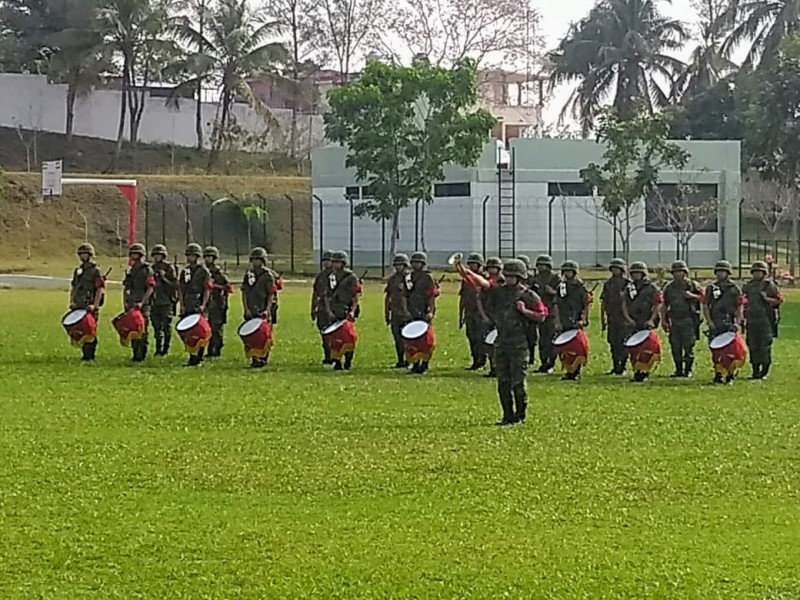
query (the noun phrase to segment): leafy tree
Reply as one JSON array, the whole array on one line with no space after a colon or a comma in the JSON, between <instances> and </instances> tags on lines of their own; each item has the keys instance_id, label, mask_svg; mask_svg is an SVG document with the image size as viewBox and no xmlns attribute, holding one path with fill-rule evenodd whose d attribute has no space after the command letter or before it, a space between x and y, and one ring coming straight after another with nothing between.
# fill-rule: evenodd
<instances>
[{"instance_id":1,"label":"leafy tree","mask_svg":"<svg viewBox=\"0 0 800 600\"><path fill-rule=\"evenodd\" d=\"M722 48L728 56L743 44L751 44L742 66L746 71L769 63L777 54L784 40L792 36L800 26L800 0L729 0L728 8L723 16L724 20L734 25Z\"/></svg>"},{"instance_id":2,"label":"leafy tree","mask_svg":"<svg viewBox=\"0 0 800 600\"><path fill-rule=\"evenodd\" d=\"M730 76L701 92L691 96L681 105L675 107L670 111L672 115L670 137L674 139L717 140L742 140L745 136L745 109L744 104L748 101L747 90L750 84L747 78Z\"/></svg>"},{"instance_id":3,"label":"leafy tree","mask_svg":"<svg viewBox=\"0 0 800 600\"><path fill-rule=\"evenodd\" d=\"M479 158L495 120L486 110L474 108L477 101L475 62L466 59L451 70L419 62L409 67L371 61L357 82L333 89L329 95L330 109L324 116L327 138L348 147L346 165L355 169L358 179L371 187L373 197L357 205L357 214L377 221L390 220L392 235L391 252L395 250L399 221L399 211L419 198L430 204L433 200L433 183L444 178L443 168L446 163L472 167Z\"/></svg>"},{"instance_id":4,"label":"leafy tree","mask_svg":"<svg viewBox=\"0 0 800 600\"><path fill-rule=\"evenodd\" d=\"M601 199L599 207L603 215L615 225L615 235L619 236L626 260L630 255L631 234L636 226L633 221L646 197L656 191L661 169L666 168L682 170L689 160L689 154L668 139L669 129L669 119L662 114L650 115L645 109L623 118L615 108L608 108L600 116L596 140L606 145L602 164L591 163L581 171L581 178L596 190Z\"/></svg>"}]
</instances>

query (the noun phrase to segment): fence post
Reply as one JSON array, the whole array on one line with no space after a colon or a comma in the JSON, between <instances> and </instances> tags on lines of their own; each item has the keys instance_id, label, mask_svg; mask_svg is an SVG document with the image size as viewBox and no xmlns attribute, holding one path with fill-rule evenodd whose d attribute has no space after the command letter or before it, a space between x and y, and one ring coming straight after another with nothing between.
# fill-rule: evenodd
<instances>
[{"instance_id":1,"label":"fence post","mask_svg":"<svg viewBox=\"0 0 800 600\"><path fill-rule=\"evenodd\" d=\"M203 206L203 239L205 244L207 228L209 229L210 245L214 245L213 236L213 201L209 195L204 191L201 196L210 203L210 207L207 211Z\"/></svg>"},{"instance_id":2,"label":"fence post","mask_svg":"<svg viewBox=\"0 0 800 600\"><path fill-rule=\"evenodd\" d=\"M490 195L487 194L482 201L482 253L484 257L484 261L486 259L487 247L486 237L487 231L487 222L486 215L487 205L490 199Z\"/></svg>"},{"instance_id":3,"label":"fence post","mask_svg":"<svg viewBox=\"0 0 800 600\"><path fill-rule=\"evenodd\" d=\"M148 249L150 248L149 231L149 193L145 192L144 196L145 228L145 245Z\"/></svg>"},{"instance_id":4,"label":"fence post","mask_svg":"<svg viewBox=\"0 0 800 600\"><path fill-rule=\"evenodd\" d=\"M164 194L158 191L158 194L161 199L161 211L162 215L161 228L161 236L162 244L167 244L166 235L166 200Z\"/></svg>"},{"instance_id":5,"label":"fence post","mask_svg":"<svg viewBox=\"0 0 800 600\"><path fill-rule=\"evenodd\" d=\"M345 195L345 197L349 203L350 211L349 221L350 227L349 253L351 265L351 267L355 265L354 250L354 200L351 196Z\"/></svg>"},{"instance_id":6,"label":"fence post","mask_svg":"<svg viewBox=\"0 0 800 600\"><path fill-rule=\"evenodd\" d=\"M192 240L189 215L189 210L188 197L182 192L178 193L183 199L183 205L185 225L185 244L188 245Z\"/></svg>"},{"instance_id":7,"label":"fence post","mask_svg":"<svg viewBox=\"0 0 800 600\"><path fill-rule=\"evenodd\" d=\"M553 254L552 237L553 239L553 217L552 213L553 205L557 197L553 196L549 199L548 208L548 255L552 256Z\"/></svg>"},{"instance_id":8,"label":"fence post","mask_svg":"<svg viewBox=\"0 0 800 600\"><path fill-rule=\"evenodd\" d=\"M240 243L239 239L240 231L240 221L242 218L240 199L233 194L228 194L234 201L237 207L237 212L235 222L235 247L236 263L237 267L240 266Z\"/></svg>"},{"instance_id":9,"label":"fence post","mask_svg":"<svg viewBox=\"0 0 800 600\"><path fill-rule=\"evenodd\" d=\"M316 194L312 194L312 199L317 201L319 205L319 251L318 264L321 264L324 251L323 246L324 241L323 230L323 202L321 198Z\"/></svg>"},{"instance_id":10,"label":"fence post","mask_svg":"<svg viewBox=\"0 0 800 600\"><path fill-rule=\"evenodd\" d=\"M386 265L385 256L385 239L386 223L386 219L382 217L381 222L381 278L385 278L385 263Z\"/></svg>"},{"instance_id":11,"label":"fence post","mask_svg":"<svg viewBox=\"0 0 800 600\"><path fill-rule=\"evenodd\" d=\"M421 199L417 199L415 203L415 246L414 248L415 252L419 250L419 210Z\"/></svg>"},{"instance_id":12,"label":"fence post","mask_svg":"<svg viewBox=\"0 0 800 600\"><path fill-rule=\"evenodd\" d=\"M288 199L290 208L290 272L295 273L295 203L293 197L287 194L283 195Z\"/></svg>"}]
</instances>

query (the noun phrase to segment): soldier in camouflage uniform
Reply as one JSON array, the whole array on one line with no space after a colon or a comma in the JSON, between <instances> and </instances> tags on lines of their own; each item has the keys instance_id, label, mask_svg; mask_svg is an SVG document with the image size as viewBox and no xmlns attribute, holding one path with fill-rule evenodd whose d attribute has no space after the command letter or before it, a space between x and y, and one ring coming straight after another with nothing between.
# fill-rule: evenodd
<instances>
[{"instance_id":1,"label":"soldier in camouflage uniform","mask_svg":"<svg viewBox=\"0 0 800 600\"><path fill-rule=\"evenodd\" d=\"M629 271L632 280L628 285L624 295L623 312L627 324L632 332L656 329L661 312L662 297L658 287L650 280L647 265L643 262L638 261L631 264ZM634 373L632 381L637 382L643 382L649 378L649 373L640 371Z\"/></svg>"},{"instance_id":2,"label":"soldier in camouflage uniform","mask_svg":"<svg viewBox=\"0 0 800 600\"><path fill-rule=\"evenodd\" d=\"M769 268L765 262L757 261L752 265L751 272L752 278L743 287L743 293L747 301L744 314L746 325L746 338L753 370L751 379L760 380L767 378L772 362L772 350L773 338L777 333L777 311L783 301L781 293L775 282L768 278Z\"/></svg>"},{"instance_id":3,"label":"soldier in camouflage uniform","mask_svg":"<svg viewBox=\"0 0 800 600\"><path fill-rule=\"evenodd\" d=\"M322 256L320 272L315 277L312 288L311 305L311 320L315 322L318 330L320 334L324 356L321 364L328 365L332 364L329 348L321 332L332 323L328 301L328 295L330 276L332 272L332 267L331 263L332 251L325 250Z\"/></svg>"},{"instance_id":4,"label":"soldier in camouflage uniform","mask_svg":"<svg viewBox=\"0 0 800 600\"><path fill-rule=\"evenodd\" d=\"M739 287L731 280L732 266L729 261L724 260L716 262L715 273L716 281L707 287L704 294L704 303L703 307L704 315L709 326L709 334L711 339L723 333L735 331L741 327L744 317L744 307L745 299ZM715 384L732 383L734 376L730 374L725 381L720 373L716 373L714 380Z\"/></svg>"},{"instance_id":5,"label":"soldier in camouflage uniform","mask_svg":"<svg viewBox=\"0 0 800 600\"><path fill-rule=\"evenodd\" d=\"M694 356L694 349L696 342L699 338L700 306L702 299L702 288L697 282L689 278L689 269L685 261L674 261L671 267L673 278L665 287L663 291L664 302L662 310L663 329L669 334L669 339L676 371L670 377L691 377L693 372Z\"/></svg>"},{"instance_id":6,"label":"soldier in camouflage uniform","mask_svg":"<svg viewBox=\"0 0 800 600\"><path fill-rule=\"evenodd\" d=\"M284 289L284 281L282 276L283 275L270 268L271 275L275 282L275 292L273 302L271 308L271 325L277 325L278 321L279 303L279 292Z\"/></svg>"},{"instance_id":7,"label":"soldier in camouflage uniform","mask_svg":"<svg viewBox=\"0 0 800 600\"><path fill-rule=\"evenodd\" d=\"M148 350L148 334L150 311L150 303L156 284L153 269L144 259L147 249L141 244L137 243L130 246L129 253L132 263L126 273L123 283L123 304L126 311L133 309L141 311L145 318L145 328L141 338L132 342L133 362L143 362L146 358Z\"/></svg>"},{"instance_id":8,"label":"soldier in camouflage uniform","mask_svg":"<svg viewBox=\"0 0 800 600\"><path fill-rule=\"evenodd\" d=\"M497 257L489 257L486 262L486 271L489 284L488 290L482 290L479 296L479 305L486 328L487 333L495 328L495 315L492 314L491 308L486 305L486 297L489 291L503 284L504 279L502 273L503 264L501 259ZM492 378L496 377L496 372L494 360L494 347L489 345L484 344L487 352L490 368L489 372L484 376L487 378Z\"/></svg>"},{"instance_id":9,"label":"soldier in camouflage uniform","mask_svg":"<svg viewBox=\"0 0 800 600\"><path fill-rule=\"evenodd\" d=\"M578 263L571 260L562 262L561 269L562 279L559 283L556 302L558 316L555 324L557 333L574 329L584 329L588 324L588 315L590 303L590 293L582 280L578 277L579 269ZM572 381L580 379L582 368L578 368L574 373L565 373L561 379Z\"/></svg>"},{"instance_id":10,"label":"soldier in camouflage uniform","mask_svg":"<svg viewBox=\"0 0 800 600\"><path fill-rule=\"evenodd\" d=\"M491 288L487 294L487 303L492 314L496 315L497 337L495 344L495 359L497 374L497 390L503 414L497 425L504 426L525 422L526 417L527 400L526 379L529 355L528 340L528 329L531 321L541 322L546 318L547 310L539 296L523 284L529 275L523 262L517 259L513 259L506 262L503 269L504 283L498 287Z\"/></svg>"},{"instance_id":11,"label":"soldier in camouflage uniform","mask_svg":"<svg viewBox=\"0 0 800 600\"><path fill-rule=\"evenodd\" d=\"M82 309L93 314L95 319L99 319L99 309L103 304L105 288L105 279L94 260L95 252L93 245L88 243L83 243L78 248L77 253L81 264L74 270L71 282L70 302L69 306L70 310ZM82 346L82 361L92 361L96 359L97 339Z\"/></svg>"},{"instance_id":12,"label":"soldier in camouflage uniform","mask_svg":"<svg viewBox=\"0 0 800 600\"><path fill-rule=\"evenodd\" d=\"M538 322L532 321L529 324L528 340L529 346L529 355L528 364L531 365L535 364L535 356L539 338ZM536 287L535 274L532 268L530 257L526 255L520 255L515 258L520 261L526 266L527 277L523 284L531 290L536 291Z\"/></svg>"},{"instance_id":13,"label":"soldier in camouflage uniform","mask_svg":"<svg viewBox=\"0 0 800 600\"><path fill-rule=\"evenodd\" d=\"M601 296L601 329L607 332L607 340L612 358L612 368L608 373L612 375L624 375L628 358L625 341L631 332L629 326L625 320L623 311L624 295L631 281L626 275L627 266L624 260L620 258L614 258L610 263L609 268L611 275L604 284Z\"/></svg>"},{"instance_id":14,"label":"soldier in camouflage uniform","mask_svg":"<svg viewBox=\"0 0 800 600\"><path fill-rule=\"evenodd\" d=\"M260 318L269 321L272 317L271 306L276 293L276 283L271 270L265 266L268 256L265 248L257 247L251 250L250 257L251 264L243 279L242 286L242 296L244 316L245 321L256 318ZM251 361L251 368L262 368L267 365L269 354L263 358L253 357Z\"/></svg>"},{"instance_id":15,"label":"soldier in camouflage uniform","mask_svg":"<svg viewBox=\"0 0 800 600\"><path fill-rule=\"evenodd\" d=\"M178 285L178 279L175 266L167 262L168 250L163 244L157 244L152 248L151 255L153 261L150 267L153 269L156 285L151 302L151 320L154 332L156 345L155 356L166 356L169 352L171 337L171 324L177 299Z\"/></svg>"},{"instance_id":16,"label":"soldier in camouflage uniform","mask_svg":"<svg viewBox=\"0 0 800 600\"><path fill-rule=\"evenodd\" d=\"M466 328L466 334L469 344L472 363L467 370L474 371L482 369L487 363L487 353L485 339L488 333L487 326L480 308L480 288L472 282L462 279L459 294L459 328ZM484 278L483 267L484 259L480 253L470 253L467 258L466 263L469 271Z\"/></svg>"},{"instance_id":17,"label":"soldier in camouflage uniform","mask_svg":"<svg viewBox=\"0 0 800 600\"><path fill-rule=\"evenodd\" d=\"M396 355L396 361L395 368L407 368L408 364L405 358L404 342L402 335L402 329L410 320L410 314L408 310L406 292L406 276L411 265L409 258L406 254L398 253L393 258L394 273L388 278L385 288L384 309L385 324L390 327L392 333Z\"/></svg>"},{"instance_id":18,"label":"soldier in camouflage uniform","mask_svg":"<svg viewBox=\"0 0 800 600\"><path fill-rule=\"evenodd\" d=\"M186 247L185 254L188 264L182 269L179 280L179 289L181 310L180 314L181 318L194 314L207 315L207 308L213 284L210 272L201 262L202 250L199 244L191 243ZM203 360L205 349L201 349L197 355L191 355L186 366L199 366Z\"/></svg>"},{"instance_id":19,"label":"soldier in camouflage uniform","mask_svg":"<svg viewBox=\"0 0 800 600\"><path fill-rule=\"evenodd\" d=\"M553 343L556 331L556 323L558 319L557 292L561 279L553 270L553 259L548 255L541 255L536 258L535 268L537 272L533 278L533 289L540 297L548 310L546 319L538 324L539 338L540 367L534 372L548 374L554 372L557 356Z\"/></svg>"},{"instance_id":20,"label":"soldier in camouflage uniform","mask_svg":"<svg viewBox=\"0 0 800 600\"><path fill-rule=\"evenodd\" d=\"M332 252L331 262L332 271L329 277L329 288L327 294L331 322L347 319L355 322L362 289L357 276L348 268L349 258L346 252L342 251ZM334 360L334 370L351 370L354 352L346 352L344 363Z\"/></svg>"},{"instance_id":21,"label":"soldier in camouflage uniform","mask_svg":"<svg viewBox=\"0 0 800 600\"><path fill-rule=\"evenodd\" d=\"M227 316L229 305L229 296L233 292L229 279L216 263L219 258L220 254L217 248L213 246L209 246L204 249L203 254L205 265L211 275L212 287L207 308L209 322L212 332L207 353L207 357L220 357L224 342L224 327L227 322Z\"/></svg>"},{"instance_id":22,"label":"soldier in camouflage uniform","mask_svg":"<svg viewBox=\"0 0 800 600\"><path fill-rule=\"evenodd\" d=\"M436 310L436 299L439 295L439 288L427 267L427 255L423 252L414 252L411 257L411 272L407 274L406 281L407 304L411 322L420 320L432 324ZM422 374L429 369L428 361L421 361L413 365L411 373Z\"/></svg>"}]
</instances>

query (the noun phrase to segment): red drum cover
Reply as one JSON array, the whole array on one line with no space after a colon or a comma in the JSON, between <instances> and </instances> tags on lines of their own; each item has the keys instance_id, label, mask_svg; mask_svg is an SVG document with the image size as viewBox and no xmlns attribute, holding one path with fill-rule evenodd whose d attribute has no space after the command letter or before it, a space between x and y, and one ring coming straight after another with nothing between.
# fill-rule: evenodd
<instances>
[{"instance_id":1,"label":"red drum cover","mask_svg":"<svg viewBox=\"0 0 800 600\"><path fill-rule=\"evenodd\" d=\"M660 361L661 357L661 341L658 333L654 330L641 330L633 334L625 341L625 345L628 350L633 370L637 372L650 373L654 370Z\"/></svg>"},{"instance_id":2,"label":"red drum cover","mask_svg":"<svg viewBox=\"0 0 800 600\"><path fill-rule=\"evenodd\" d=\"M553 342L565 372L570 374L576 372L580 367L588 362L589 350L589 342L588 338L583 330L578 329L564 332L556 337Z\"/></svg>"},{"instance_id":3,"label":"red drum cover","mask_svg":"<svg viewBox=\"0 0 800 600\"><path fill-rule=\"evenodd\" d=\"M274 343L271 327L268 321L264 319L257 318L248 320L240 326L238 332L244 346L246 358L258 358L262 359L268 356Z\"/></svg>"},{"instance_id":4,"label":"red drum cover","mask_svg":"<svg viewBox=\"0 0 800 600\"><path fill-rule=\"evenodd\" d=\"M715 372L720 375L727 376L735 375L741 367L745 364L747 356L747 347L744 339L740 334L732 332L728 332L715 337L710 344Z\"/></svg>"},{"instance_id":5,"label":"red drum cover","mask_svg":"<svg viewBox=\"0 0 800 600\"><path fill-rule=\"evenodd\" d=\"M87 343L90 343L96 340L97 323L94 315L83 309L79 309L68 312L62 319L62 325L65 329L70 339L73 346L80 347Z\"/></svg>"},{"instance_id":6,"label":"red drum cover","mask_svg":"<svg viewBox=\"0 0 800 600\"><path fill-rule=\"evenodd\" d=\"M341 361L346 353L350 352L354 352L357 340L357 333L355 325L352 321L346 320L334 324L323 331L323 334L330 350L331 358L337 361Z\"/></svg>"},{"instance_id":7,"label":"red drum cover","mask_svg":"<svg viewBox=\"0 0 800 600\"><path fill-rule=\"evenodd\" d=\"M123 313L112 319L112 324L119 335L121 345L129 348L132 342L142 338L145 332L146 324L145 318L142 312L137 309L133 308Z\"/></svg>"},{"instance_id":8,"label":"red drum cover","mask_svg":"<svg viewBox=\"0 0 800 600\"><path fill-rule=\"evenodd\" d=\"M415 321L405 326L401 333L403 336L406 360L411 364L415 364L419 362L429 362L433 355L435 348L436 340L433 326L423 321Z\"/></svg>"},{"instance_id":9,"label":"red drum cover","mask_svg":"<svg viewBox=\"0 0 800 600\"><path fill-rule=\"evenodd\" d=\"M197 355L203 349L207 347L211 336L211 328L209 323L206 318L199 314L193 314L185 317L178 322L176 329L183 342L188 353L192 355Z\"/></svg>"}]
</instances>

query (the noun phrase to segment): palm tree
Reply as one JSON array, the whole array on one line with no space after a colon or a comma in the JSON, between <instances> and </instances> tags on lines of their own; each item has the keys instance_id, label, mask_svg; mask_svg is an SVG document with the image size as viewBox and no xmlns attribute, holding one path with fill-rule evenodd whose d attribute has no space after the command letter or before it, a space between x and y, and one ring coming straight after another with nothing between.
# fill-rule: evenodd
<instances>
[{"instance_id":1,"label":"palm tree","mask_svg":"<svg viewBox=\"0 0 800 600\"><path fill-rule=\"evenodd\" d=\"M651 110L669 105L672 84L683 65L680 61L667 53L682 47L688 36L680 22L663 16L659 9L660 0L601 0L584 19L573 25L556 50L550 54L552 84L578 84L562 112L562 117L569 115L579 120L586 135L591 130L601 105L610 99L620 115L625 118L640 104Z\"/></svg>"},{"instance_id":2,"label":"palm tree","mask_svg":"<svg viewBox=\"0 0 800 600\"><path fill-rule=\"evenodd\" d=\"M742 66L743 69L751 70L770 60L777 52L783 40L800 29L800 0L730 0L728 8L722 17L733 27L722 49L728 56L742 44L751 44Z\"/></svg>"}]
</instances>

